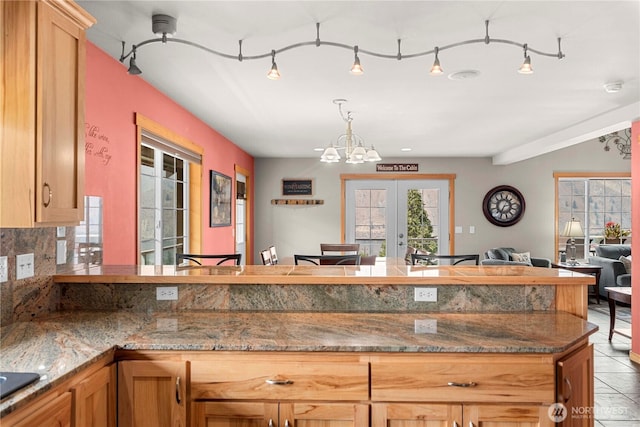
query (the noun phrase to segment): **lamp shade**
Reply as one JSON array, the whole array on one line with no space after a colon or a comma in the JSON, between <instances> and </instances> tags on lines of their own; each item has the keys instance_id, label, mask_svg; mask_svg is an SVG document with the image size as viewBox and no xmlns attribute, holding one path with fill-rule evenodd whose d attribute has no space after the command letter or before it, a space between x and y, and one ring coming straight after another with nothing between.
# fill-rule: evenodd
<instances>
[{"instance_id":1,"label":"lamp shade","mask_svg":"<svg viewBox=\"0 0 640 427\"><path fill-rule=\"evenodd\" d=\"M572 220L566 223L563 231L562 236L575 238L576 237L584 237L584 232L579 221L572 218Z\"/></svg>"}]
</instances>

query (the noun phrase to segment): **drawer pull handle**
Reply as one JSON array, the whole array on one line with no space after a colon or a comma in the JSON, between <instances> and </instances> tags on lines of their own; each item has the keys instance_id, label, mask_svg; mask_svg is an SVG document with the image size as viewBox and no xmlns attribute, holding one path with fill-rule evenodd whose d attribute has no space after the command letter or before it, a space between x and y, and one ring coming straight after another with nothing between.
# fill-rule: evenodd
<instances>
[{"instance_id":1,"label":"drawer pull handle","mask_svg":"<svg viewBox=\"0 0 640 427\"><path fill-rule=\"evenodd\" d=\"M266 382L267 384L274 385L289 385L293 384L293 381L291 380L283 380L271 379L267 379Z\"/></svg>"},{"instance_id":2,"label":"drawer pull handle","mask_svg":"<svg viewBox=\"0 0 640 427\"><path fill-rule=\"evenodd\" d=\"M176 381L175 388L176 386L175 393L176 393L175 395L177 404L180 404L181 402L180 389L180 377L179 375L176 379Z\"/></svg>"},{"instance_id":3,"label":"drawer pull handle","mask_svg":"<svg viewBox=\"0 0 640 427\"><path fill-rule=\"evenodd\" d=\"M274 427L273 419L269 419L268 427Z\"/></svg>"},{"instance_id":4,"label":"drawer pull handle","mask_svg":"<svg viewBox=\"0 0 640 427\"><path fill-rule=\"evenodd\" d=\"M43 197L43 204L45 208L49 206L51 202L52 198L52 193L50 185L46 182L45 182L43 186ZM46 202L44 200L44 196L47 195L48 192L48 198ZM44 191L44 190L48 190L46 191Z\"/></svg>"},{"instance_id":5,"label":"drawer pull handle","mask_svg":"<svg viewBox=\"0 0 640 427\"><path fill-rule=\"evenodd\" d=\"M458 427L458 423L455 421L453 421L452 427Z\"/></svg>"},{"instance_id":6,"label":"drawer pull handle","mask_svg":"<svg viewBox=\"0 0 640 427\"><path fill-rule=\"evenodd\" d=\"M290 427L290 424L288 419L286 419L285 422L285 427Z\"/></svg>"},{"instance_id":7,"label":"drawer pull handle","mask_svg":"<svg viewBox=\"0 0 640 427\"><path fill-rule=\"evenodd\" d=\"M567 377L564 378L564 383L566 384L568 391L569 392L564 394L566 394L566 397L564 399L564 403L566 403L571 399L573 392L571 383L569 378Z\"/></svg>"},{"instance_id":8,"label":"drawer pull handle","mask_svg":"<svg viewBox=\"0 0 640 427\"><path fill-rule=\"evenodd\" d=\"M477 383L473 382L462 383L454 382L448 382L448 386L459 387L465 387L463 388L473 387L477 386Z\"/></svg>"}]
</instances>

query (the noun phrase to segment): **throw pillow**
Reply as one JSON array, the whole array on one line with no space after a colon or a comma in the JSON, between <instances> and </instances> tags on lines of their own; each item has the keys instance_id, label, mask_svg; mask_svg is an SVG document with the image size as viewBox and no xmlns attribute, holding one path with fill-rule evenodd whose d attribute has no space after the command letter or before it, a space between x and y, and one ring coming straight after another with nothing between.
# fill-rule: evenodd
<instances>
[{"instance_id":1,"label":"throw pillow","mask_svg":"<svg viewBox=\"0 0 640 427\"><path fill-rule=\"evenodd\" d=\"M619 259L619 261L621 261L625 268L625 270L627 274L631 274L631 266L632 260L631 262L631 257L620 256Z\"/></svg>"},{"instance_id":2,"label":"throw pillow","mask_svg":"<svg viewBox=\"0 0 640 427\"><path fill-rule=\"evenodd\" d=\"M532 265L531 260L530 252L525 252L521 253L511 253L511 257L513 261L522 262Z\"/></svg>"}]
</instances>

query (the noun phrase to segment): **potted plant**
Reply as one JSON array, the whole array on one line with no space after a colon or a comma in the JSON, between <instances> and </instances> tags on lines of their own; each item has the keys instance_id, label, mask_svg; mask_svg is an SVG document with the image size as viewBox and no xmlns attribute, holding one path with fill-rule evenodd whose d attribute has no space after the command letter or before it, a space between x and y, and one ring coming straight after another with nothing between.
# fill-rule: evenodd
<instances>
[{"instance_id":1,"label":"potted plant","mask_svg":"<svg viewBox=\"0 0 640 427\"><path fill-rule=\"evenodd\" d=\"M621 228L620 224L612 221L610 221L605 224L604 233L605 239L605 243L623 243L623 237L630 235L630 230L626 230Z\"/></svg>"}]
</instances>

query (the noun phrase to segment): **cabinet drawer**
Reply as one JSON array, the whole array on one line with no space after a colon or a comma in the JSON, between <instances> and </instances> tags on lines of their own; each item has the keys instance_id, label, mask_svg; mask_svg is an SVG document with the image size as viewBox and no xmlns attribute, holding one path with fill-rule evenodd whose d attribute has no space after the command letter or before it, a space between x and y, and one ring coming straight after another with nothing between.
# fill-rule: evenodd
<instances>
[{"instance_id":1,"label":"cabinet drawer","mask_svg":"<svg viewBox=\"0 0 640 427\"><path fill-rule=\"evenodd\" d=\"M483 358L483 360L464 359L461 363L440 361L433 363L426 361L371 363L371 390L372 400L379 401L485 402L533 402L550 403L554 402L554 366L550 363L505 363L501 357L494 362L490 362Z\"/></svg>"},{"instance_id":2,"label":"cabinet drawer","mask_svg":"<svg viewBox=\"0 0 640 427\"><path fill-rule=\"evenodd\" d=\"M193 400L214 399L322 400L368 400L368 380L369 372L368 363L356 359L324 361L320 358L304 357L296 359L271 356L262 357L251 355L243 355L242 357L205 360L192 360L191 369L191 395Z\"/></svg>"}]
</instances>

